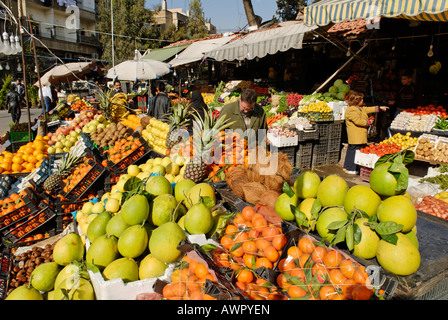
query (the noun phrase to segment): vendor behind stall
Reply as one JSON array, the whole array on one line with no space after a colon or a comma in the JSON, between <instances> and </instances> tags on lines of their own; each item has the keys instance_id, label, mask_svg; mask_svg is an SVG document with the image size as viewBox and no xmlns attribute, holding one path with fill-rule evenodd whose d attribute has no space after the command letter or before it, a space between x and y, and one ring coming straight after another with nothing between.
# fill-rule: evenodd
<instances>
[{"instance_id":1,"label":"vendor behind stall","mask_svg":"<svg viewBox=\"0 0 448 320\"><path fill-rule=\"evenodd\" d=\"M414 109L419 106L423 106L424 102L421 90L417 85L413 83L411 71L405 71L401 76L401 85L396 93L395 100L390 100L389 103L393 115L397 116L396 115L406 109Z\"/></svg>"},{"instance_id":2,"label":"vendor behind stall","mask_svg":"<svg viewBox=\"0 0 448 320\"><path fill-rule=\"evenodd\" d=\"M231 122L235 121L228 129L236 130L238 129L244 131L246 137L250 137L250 132L255 132L257 140L255 141L262 141L259 139L265 139L267 130L266 113L260 105L256 103L257 99L257 94L255 90L251 89L245 89L242 93L239 99L224 106L221 111L220 117L226 116L226 119ZM252 142L250 138L248 142Z\"/></svg>"}]
</instances>

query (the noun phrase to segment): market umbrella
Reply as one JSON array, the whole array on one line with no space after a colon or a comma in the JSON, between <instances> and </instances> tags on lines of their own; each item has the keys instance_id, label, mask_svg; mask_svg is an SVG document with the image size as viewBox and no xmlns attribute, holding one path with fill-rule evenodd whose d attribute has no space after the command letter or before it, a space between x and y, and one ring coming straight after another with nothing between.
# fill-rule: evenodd
<instances>
[{"instance_id":1,"label":"market umbrella","mask_svg":"<svg viewBox=\"0 0 448 320\"><path fill-rule=\"evenodd\" d=\"M160 61L149 59L141 59L142 57L140 53L136 49L136 54L134 60L125 61L108 70L106 77L110 79L115 79L127 81L146 80L156 79L160 77L169 73L170 69L168 64Z\"/></svg>"},{"instance_id":2,"label":"market umbrella","mask_svg":"<svg viewBox=\"0 0 448 320\"><path fill-rule=\"evenodd\" d=\"M90 62L78 62L68 63L56 66L51 69L43 75L40 79L41 85L56 84L62 81L78 80L81 76L88 72L96 64L95 60ZM34 86L39 86L39 81L34 82Z\"/></svg>"}]
</instances>

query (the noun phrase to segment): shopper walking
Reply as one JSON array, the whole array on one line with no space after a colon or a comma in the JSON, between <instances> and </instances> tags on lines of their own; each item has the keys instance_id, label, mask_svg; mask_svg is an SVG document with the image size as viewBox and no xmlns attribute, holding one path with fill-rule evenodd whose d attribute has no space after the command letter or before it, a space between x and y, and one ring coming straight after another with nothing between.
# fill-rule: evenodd
<instances>
[{"instance_id":1,"label":"shopper walking","mask_svg":"<svg viewBox=\"0 0 448 320\"><path fill-rule=\"evenodd\" d=\"M5 108L9 109L8 110L8 113L10 113L12 118L12 122L18 124L20 120L21 114L21 110L20 105L21 99L19 94L15 89L15 84L10 84L10 90L6 95L6 101Z\"/></svg>"}]
</instances>

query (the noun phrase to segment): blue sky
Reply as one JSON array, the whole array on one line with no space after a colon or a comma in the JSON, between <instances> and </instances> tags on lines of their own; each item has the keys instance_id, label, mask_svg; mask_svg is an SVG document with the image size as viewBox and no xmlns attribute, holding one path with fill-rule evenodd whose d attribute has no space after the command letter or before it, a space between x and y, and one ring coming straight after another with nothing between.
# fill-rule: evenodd
<instances>
[{"instance_id":1,"label":"blue sky","mask_svg":"<svg viewBox=\"0 0 448 320\"><path fill-rule=\"evenodd\" d=\"M247 22L242 0L202 0L202 4L204 12L205 18L211 19L211 23L217 27L218 33L233 31L237 31L246 26ZM252 4L254 9L255 14L260 16L265 21L270 20L276 13L277 7L276 0L252 0ZM167 0L168 8L183 8L183 12L187 12L189 0ZM161 4L163 0L146 0L146 7L151 8L155 5Z\"/></svg>"}]
</instances>

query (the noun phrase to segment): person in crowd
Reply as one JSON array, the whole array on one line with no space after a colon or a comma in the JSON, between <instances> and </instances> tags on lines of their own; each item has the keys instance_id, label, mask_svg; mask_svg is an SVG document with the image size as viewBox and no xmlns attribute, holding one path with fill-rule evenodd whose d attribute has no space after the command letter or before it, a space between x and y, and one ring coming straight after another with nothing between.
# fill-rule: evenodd
<instances>
[{"instance_id":1,"label":"person in crowd","mask_svg":"<svg viewBox=\"0 0 448 320\"><path fill-rule=\"evenodd\" d=\"M17 79L16 81L16 85L15 90L18 92L21 99L22 100L26 99L25 98L25 89L24 85L20 79Z\"/></svg>"},{"instance_id":2,"label":"person in crowd","mask_svg":"<svg viewBox=\"0 0 448 320\"><path fill-rule=\"evenodd\" d=\"M51 105L51 110L55 108L57 105L59 99L58 96L58 92L60 91L59 87L55 86L52 86L50 87L51 89L52 100Z\"/></svg>"},{"instance_id":3,"label":"person in crowd","mask_svg":"<svg viewBox=\"0 0 448 320\"><path fill-rule=\"evenodd\" d=\"M39 98L43 101L46 112L48 114L51 109L51 105L53 101L52 93L51 91L50 84L44 84L39 91Z\"/></svg>"},{"instance_id":4,"label":"person in crowd","mask_svg":"<svg viewBox=\"0 0 448 320\"><path fill-rule=\"evenodd\" d=\"M361 149L367 145L367 135L369 126L373 124L374 118L368 114L370 114L388 110L390 108L386 106L374 106L370 107L364 106L364 94L354 91L349 94L348 102L348 106L345 112L345 118L348 141L348 145L344 162L343 171L349 174L357 174L357 164L354 162L356 151Z\"/></svg>"},{"instance_id":5,"label":"person in crowd","mask_svg":"<svg viewBox=\"0 0 448 320\"><path fill-rule=\"evenodd\" d=\"M166 87L164 81L159 81L156 85L155 95L151 98L148 109L148 115L156 118L157 119L161 119L168 114L171 104L171 100L165 92Z\"/></svg>"},{"instance_id":6,"label":"person in crowd","mask_svg":"<svg viewBox=\"0 0 448 320\"><path fill-rule=\"evenodd\" d=\"M389 101L389 105L393 113L394 117L399 113L406 109L414 109L419 106L423 106L424 102L423 96L420 87L413 82L412 75L411 71L405 71L401 76L401 84L398 90L395 95L395 99Z\"/></svg>"},{"instance_id":7,"label":"person in crowd","mask_svg":"<svg viewBox=\"0 0 448 320\"><path fill-rule=\"evenodd\" d=\"M200 91L196 90L195 90L191 92L190 107L190 111L204 119L206 111L207 112L208 112L208 108L206 104ZM192 132L193 126L193 121L196 119L193 117L191 117L190 120L188 127L188 131Z\"/></svg>"},{"instance_id":8,"label":"person in crowd","mask_svg":"<svg viewBox=\"0 0 448 320\"><path fill-rule=\"evenodd\" d=\"M21 99L19 94L16 90L15 85L14 83L10 84L9 92L6 95L6 99L5 97L6 102L5 107L11 115L13 124L14 123L19 123L19 122L21 115L21 106L20 108Z\"/></svg>"},{"instance_id":9,"label":"person in crowd","mask_svg":"<svg viewBox=\"0 0 448 320\"><path fill-rule=\"evenodd\" d=\"M122 90L121 82L119 80L115 80L113 84L113 94L120 93L124 92Z\"/></svg>"},{"instance_id":10,"label":"person in crowd","mask_svg":"<svg viewBox=\"0 0 448 320\"><path fill-rule=\"evenodd\" d=\"M226 119L231 122L235 122L228 128L235 130L239 129L245 132L245 136L249 138L249 142L251 142L251 132L256 134L256 138L260 141L266 137L267 126L266 117L266 113L260 105L256 103L257 99L257 94L255 90L248 88L244 89L239 99L224 106L221 111L220 117L226 116Z\"/></svg>"}]
</instances>

